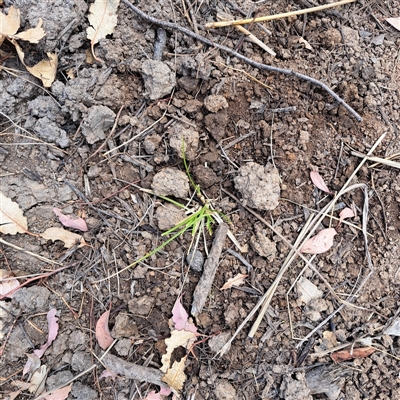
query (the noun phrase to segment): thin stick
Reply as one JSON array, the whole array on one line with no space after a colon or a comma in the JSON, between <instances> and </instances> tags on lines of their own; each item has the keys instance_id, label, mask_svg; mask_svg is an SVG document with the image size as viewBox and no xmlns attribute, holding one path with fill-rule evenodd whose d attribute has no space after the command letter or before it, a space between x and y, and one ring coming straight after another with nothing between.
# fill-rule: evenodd
<instances>
[{"instance_id":1,"label":"thin stick","mask_svg":"<svg viewBox=\"0 0 400 400\"><path fill-rule=\"evenodd\" d=\"M227 236L228 228L227 224L223 223L219 225L219 226L216 232L212 247L204 266L203 273L194 291L191 313L194 317L198 316L202 311L205 304L213 283L226 237Z\"/></svg>"},{"instance_id":2,"label":"thin stick","mask_svg":"<svg viewBox=\"0 0 400 400\"><path fill-rule=\"evenodd\" d=\"M354 2L355 0L342 0L335 3L323 5L306 9L273 15L255 18L256 19L245 19L233 21L224 21L209 23L206 24L204 28L208 29L231 26L242 25L248 24L252 22L263 22L268 21L285 18L297 15L307 14L308 13L320 11L331 8Z\"/></svg>"},{"instance_id":3,"label":"thin stick","mask_svg":"<svg viewBox=\"0 0 400 400\"><path fill-rule=\"evenodd\" d=\"M358 157L363 158L365 158L370 161L374 161L376 163L373 165L368 167L370 168L374 166L377 166L379 163L399 169L400 169L400 163L390 160L389 157L385 158L383 158L372 156L367 156L364 154L360 152L356 151L351 151L351 154ZM398 154L394 155L398 157ZM394 158L393 155L392 158Z\"/></svg>"},{"instance_id":4,"label":"thin stick","mask_svg":"<svg viewBox=\"0 0 400 400\"><path fill-rule=\"evenodd\" d=\"M170 29L176 30L201 42L225 52L232 56L237 58L256 68L276 73L280 73L291 76L294 76L298 78L312 83L321 88L331 95L334 99L351 113L357 121L361 122L362 119L360 115L341 98L331 89L327 85L320 81L303 74L287 69L280 68L265 64L259 63L249 58L248 58L226 46L218 44L177 24L164 21L151 17L129 2L129 0L120 0L139 16L147 22Z\"/></svg>"},{"instance_id":5,"label":"thin stick","mask_svg":"<svg viewBox=\"0 0 400 400\"><path fill-rule=\"evenodd\" d=\"M236 25L235 28L242 33L252 42L256 44L264 50L274 57L276 56L276 53L269 47L263 42L260 40L253 34L248 30L242 26L240 25ZM224 15L220 14L217 15L218 20L223 21L227 21L228 18Z\"/></svg>"}]
</instances>

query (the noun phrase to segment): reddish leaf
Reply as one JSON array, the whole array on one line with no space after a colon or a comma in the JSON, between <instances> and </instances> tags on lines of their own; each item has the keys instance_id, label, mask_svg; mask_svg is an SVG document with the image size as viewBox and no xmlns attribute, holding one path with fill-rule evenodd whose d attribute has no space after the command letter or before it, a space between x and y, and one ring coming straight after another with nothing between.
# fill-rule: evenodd
<instances>
[{"instance_id":1,"label":"reddish leaf","mask_svg":"<svg viewBox=\"0 0 400 400\"><path fill-rule=\"evenodd\" d=\"M353 210L347 207L348 208L345 208L340 212L339 217L340 217L339 224L340 225L343 220L347 218L351 218L355 216Z\"/></svg>"},{"instance_id":2,"label":"reddish leaf","mask_svg":"<svg viewBox=\"0 0 400 400\"><path fill-rule=\"evenodd\" d=\"M79 230L84 232L88 231L88 228L86 222L81 218L74 218L70 216L62 214L61 210L57 208L53 208L54 215L58 216L58 217L60 221L63 226L68 227Z\"/></svg>"},{"instance_id":3,"label":"reddish leaf","mask_svg":"<svg viewBox=\"0 0 400 400\"><path fill-rule=\"evenodd\" d=\"M180 296L176 301L172 310L172 313L173 317L172 317L175 327L175 329L179 330L183 330L190 331L190 332L197 333L197 329L195 325L192 323L188 322L188 314L182 305L180 300L182 296Z\"/></svg>"},{"instance_id":4,"label":"reddish leaf","mask_svg":"<svg viewBox=\"0 0 400 400\"><path fill-rule=\"evenodd\" d=\"M57 310L56 309L52 309L48 312L47 316L48 326L48 339L46 343L40 347L40 349L33 352L37 357L41 358L41 357L57 336L59 327L58 324L58 317L56 317Z\"/></svg>"},{"instance_id":5,"label":"reddish leaf","mask_svg":"<svg viewBox=\"0 0 400 400\"><path fill-rule=\"evenodd\" d=\"M327 251L332 247L333 243L333 238L337 233L334 228L328 228L322 230L316 235L306 241L300 250L300 252L310 254L319 254L323 253Z\"/></svg>"},{"instance_id":6,"label":"reddish leaf","mask_svg":"<svg viewBox=\"0 0 400 400\"><path fill-rule=\"evenodd\" d=\"M62 400L67 399L70 391L71 391L72 387L72 383L69 385L64 387L54 391L55 392L51 392L51 394L44 397L45 400Z\"/></svg>"},{"instance_id":7,"label":"reddish leaf","mask_svg":"<svg viewBox=\"0 0 400 400\"><path fill-rule=\"evenodd\" d=\"M107 377L111 377L114 380L119 376L112 371L107 369L105 369L101 374L98 379L100 379L99 380Z\"/></svg>"},{"instance_id":8,"label":"reddish leaf","mask_svg":"<svg viewBox=\"0 0 400 400\"><path fill-rule=\"evenodd\" d=\"M100 316L100 317L96 324L96 338L100 346L103 350L105 350L113 343L113 339L111 335L109 330L108 323L110 312L109 310L108 310Z\"/></svg>"},{"instance_id":9,"label":"reddish leaf","mask_svg":"<svg viewBox=\"0 0 400 400\"><path fill-rule=\"evenodd\" d=\"M171 390L167 388L163 387L162 387L159 393L157 393L154 391L149 392L147 396L144 400L162 400L166 397L163 396L168 396L171 392Z\"/></svg>"},{"instance_id":10,"label":"reddish leaf","mask_svg":"<svg viewBox=\"0 0 400 400\"><path fill-rule=\"evenodd\" d=\"M331 193L327 186L326 185L323 179L317 171L311 171L310 173L310 177L315 186L321 190L328 193Z\"/></svg>"},{"instance_id":11,"label":"reddish leaf","mask_svg":"<svg viewBox=\"0 0 400 400\"><path fill-rule=\"evenodd\" d=\"M341 362L355 358L360 358L367 357L373 353L374 353L376 349L371 347L366 347L362 348L356 348L351 351L351 349L338 351L331 354L331 359L335 362Z\"/></svg>"}]
</instances>

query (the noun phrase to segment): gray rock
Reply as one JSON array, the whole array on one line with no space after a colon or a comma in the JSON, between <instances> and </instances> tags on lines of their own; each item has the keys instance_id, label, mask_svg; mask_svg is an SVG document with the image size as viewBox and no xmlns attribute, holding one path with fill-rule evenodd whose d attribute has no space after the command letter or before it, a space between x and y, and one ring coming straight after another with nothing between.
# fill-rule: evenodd
<instances>
[{"instance_id":1,"label":"gray rock","mask_svg":"<svg viewBox=\"0 0 400 400\"><path fill-rule=\"evenodd\" d=\"M193 93L197 88L199 81L198 79L190 77L191 76L185 76L183 77L182 77L178 80L179 86L183 88L185 91L189 93Z\"/></svg>"},{"instance_id":2,"label":"gray rock","mask_svg":"<svg viewBox=\"0 0 400 400\"><path fill-rule=\"evenodd\" d=\"M41 118L46 117L51 120L55 121L60 118L60 108L52 97L42 95L37 97L33 100L28 103L28 108L30 112L33 116Z\"/></svg>"},{"instance_id":3,"label":"gray rock","mask_svg":"<svg viewBox=\"0 0 400 400\"><path fill-rule=\"evenodd\" d=\"M92 389L88 386L85 385L78 381L75 381L73 385L71 392L71 395L77 400L97 400L100 398L99 397L96 390Z\"/></svg>"},{"instance_id":4,"label":"gray rock","mask_svg":"<svg viewBox=\"0 0 400 400\"><path fill-rule=\"evenodd\" d=\"M47 117L43 117L37 121L34 127L34 130L38 137L45 141L57 144L62 148L69 147L70 141L65 131L58 127L56 123L52 121Z\"/></svg>"},{"instance_id":5,"label":"gray rock","mask_svg":"<svg viewBox=\"0 0 400 400\"><path fill-rule=\"evenodd\" d=\"M175 124L170 130L169 137L169 141L170 147L174 149L177 155L181 158L183 158L182 150L184 150L184 155L187 160L192 160L196 158L199 145L199 134L194 128L190 127L186 128L184 124Z\"/></svg>"},{"instance_id":6,"label":"gray rock","mask_svg":"<svg viewBox=\"0 0 400 400\"><path fill-rule=\"evenodd\" d=\"M61 371L52 375L48 376L46 380L46 391L52 390L58 386L61 386L68 381L73 378L73 375L71 371L67 370L63 371Z\"/></svg>"},{"instance_id":7,"label":"gray rock","mask_svg":"<svg viewBox=\"0 0 400 400\"><path fill-rule=\"evenodd\" d=\"M153 177L152 187L156 195L167 196L173 195L174 197L183 198L187 197L189 190L189 179L185 173L175 168L165 168Z\"/></svg>"},{"instance_id":8,"label":"gray rock","mask_svg":"<svg viewBox=\"0 0 400 400\"><path fill-rule=\"evenodd\" d=\"M78 351L73 354L71 361L71 366L72 370L77 372L81 372L89 368L92 364L91 356L89 353L82 351Z\"/></svg>"},{"instance_id":9,"label":"gray rock","mask_svg":"<svg viewBox=\"0 0 400 400\"><path fill-rule=\"evenodd\" d=\"M176 84L175 74L171 71L167 64L163 63L162 61L150 60L145 60L142 65L142 75L144 82L146 92L144 96L152 100L156 100L167 95L172 91Z\"/></svg>"},{"instance_id":10,"label":"gray rock","mask_svg":"<svg viewBox=\"0 0 400 400\"><path fill-rule=\"evenodd\" d=\"M264 168L263 166L253 162L249 162L241 167L238 175L234 180L236 190L237 190L242 194L243 204L261 210L273 210L278 206L280 194L280 185L279 174L272 164L267 164Z\"/></svg>"},{"instance_id":11,"label":"gray rock","mask_svg":"<svg viewBox=\"0 0 400 400\"><path fill-rule=\"evenodd\" d=\"M280 398L287 400L313 400L313 396L311 395L310 390L307 384L304 373L297 373L294 379L291 374L284 375L282 383L280 389Z\"/></svg>"},{"instance_id":12,"label":"gray rock","mask_svg":"<svg viewBox=\"0 0 400 400\"><path fill-rule=\"evenodd\" d=\"M86 117L84 118L82 126L82 132L86 138L87 141L90 145L106 138L105 133L106 130L113 126L116 115L112 110L105 106L99 106L93 106L89 109Z\"/></svg>"},{"instance_id":13,"label":"gray rock","mask_svg":"<svg viewBox=\"0 0 400 400\"><path fill-rule=\"evenodd\" d=\"M117 342L114 348L120 356L127 356L129 353L132 346L132 342L131 340L126 338L127 339L122 339Z\"/></svg>"},{"instance_id":14,"label":"gray rock","mask_svg":"<svg viewBox=\"0 0 400 400\"><path fill-rule=\"evenodd\" d=\"M155 216L157 220L157 224L159 229L163 231L166 231L172 228L186 217L186 215L183 209L180 209L171 203L167 203L162 205L157 208Z\"/></svg>"},{"instance_id":15,"label":"gray rock","mask_svg":"<svg viewBox=\"0 0 400 400\"><path fill-rule=\"evenodd\" d=\"M198 250L193 251L193 248L187 255L186 257L186 261L189 266L195 271L197 272L201 272L203 268L204 262L204 257L202 253Z\"/></svg>"},{"instance_id":16,"label":"gray rock","mask_svg":"<svg viewBox=\"0 0 400 400\"><path fill-rule=\"evenodd\" d=\"M229 332L224 332L212 337L208 342L208 344L210 348L214 353L218 353L225 345L229 340L231 337L231 333Z\"/></svg>"},{"instance_id":17,"label":"gray rock","mask_svg":"<svg viewBox=\"0 0 400 400\"><path fill-rule=\"evenodd\" d=\"M33 287L19 289L14 295L13 300L19 303L20 308L26 311L31 311L40 312L47 311L49 304L48 300L50 295L50 291L46 288L41 286L31 286Z\"/></svg>"}]
</instances>

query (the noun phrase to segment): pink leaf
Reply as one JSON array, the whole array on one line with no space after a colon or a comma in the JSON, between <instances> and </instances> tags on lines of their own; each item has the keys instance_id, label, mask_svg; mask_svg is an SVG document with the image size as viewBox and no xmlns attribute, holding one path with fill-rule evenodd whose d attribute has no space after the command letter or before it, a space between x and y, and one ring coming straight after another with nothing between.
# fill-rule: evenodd
<instances>
[{"instance_id":1,"label":"pink leaf","mask_svg":"<svg viewBox=\"0 0 400 400\"><path fill-rule=\"evenodd\" d=\"M397 18L388 18L385 20L395 28L400 31L400 17L395 17Z\"/></svg>"},{"instance_id":2,"label":"pink leaf","mask_svg":"<svg viewBox=\"0 0 400 400\"><path fill-rule=\"evenodd\" d=\"M188 314L182 305L180 300L182 296L180 296L176 301L172 310L173 317L172 317L175 327L176 330L184 330L189 331L197 334L197 330L196 326L192 323L188 322Z\"/></svg>"},{"instance_id":3,"label":"pink leaf","mask_svg":"<svg viewBox=\"0 0 400 400\"><path fill-rule=\"evenodd\" d=\"M333 243L333 238L337 233L334 228L328 228L322 230L316 235L305 242L303 246L300 250L300 252L310 254L319 254L323 253L327 251L332 247Z\"/></svg>"},{"instance_id":4,"label":"pink leaf","mask_svg":"<svg viewBox=\"0 0 400 400\"><path fill-rule=\"evenodd\" d=\"M24 367L23 372L23 376L28 373L33 373L41 366L41 362L39 358L34 354L27 354L28 359Z\"/></svg>"},{"instance_id":5,"label":"pink leaf","mask_svg":"<svg viewBox=\"0 0 400 400\"><path fill-rule=\"evenodd\" d=\"M44 397L45 400L62 400L67 399L70 391L71 391L72 387L72 383L69 385L64 387L57 390L56 390L49 395Z\"/></svg>"},{"instance_id":6,"label":"pink leaf","mask_svg":"<svg viewBox=\"0 0 400 400\"><path fill-rule=\"evenodd\" d=\"M53 211L60 221L63 226L68 227L79 230L84 232L88 231L88 228L86 222L81 218L73 218L69 216L62 214L61 210L57 208L53 208Z\"/></svg>"},{"instance_id":7,"label":"pink leaf","mask_svg":"<svg viewBox=\"0 0 400 400\"><path fill-rule=\"evenodd\" d=\"M340 217L339 224L340 225L343 220L347 218L351 218L355 216L353 210L347 207L348 208L345 208L340 212L339 217Z\"/></svg>"},{"instance_id":8,"label":"pink leaf","mask_svg":"<svg viewBox=\"0 0 400 400\"><path fill-rule=\"evenodd\" d=\"M99 380L104 378L111 377L114 381L119 376L112 371L107 369L105 369L101 374L98 379L100 379Z\"/></svg>"},{"instance_id":9,"label":"pink leaf","mask_svg":"<svg viewBox=\"0 0 400 400\"><path fill-rule=\"evenodd\" d=\"M164 396L168 396L171 392L172 391L168 388L162 387L159 393L157 393L154 391L149 392L147 396L144 400L163 400L164 398Z\"/></svg>"},{"instance_id":10,"label":"pink leaf","mask_svg":"<svg viewBox=\"0 0 400 400\"><path fill-rule=\"evenodd\" d=\"M233 287L231 286L238 286L244 284L244 281L247 276L248 278L248 275L246 275L238 273L235 277L229 279L220 289L221 290L225 290L231 288Z\"/></svg>"},{"instance_id":11,"label":"pink leaf","mask_svg":"<svg viewBox=\"0 0 400 400\"><path fill-rule=\"evenodd\" d=\"M42 345L39 350L34 350L34 352L33 352L37 357L41 358L41 357L57 336L59 327L57 321L58 321L58 317L56 317L57 310L56 309L52 309L48 312L47 316L48 326L48 339L46 343L47 344Z\"/></svg>"},{"instance_id":12,"label":"pink leaf","mask_svg":"<svg viewBox=\"0 0 400 400\"><path fill-rule=\"evenodd\" d=\"M310 177L315 186L321 190L328 193L331 193L327 186L326 185L323 179L317 171L311 171L310 173Z\"/></svg>"},{"instance_id":13,"label":"pink leaf","mask_svg":"<svg viewBox=\"0 0 400 400\"><path fill-rule=\"evenodd\" d=\"M113 343L113 339L111 335L109 330L108 323L110 312L109 310L108 310L100 316L100 317L96 324L96 338L100 346L103 350L105 350Z\"/></svg>"},{"instance_id":14,"label":"pink leaf","mask_svg":"<svg viewBox=\"0 0 400 400\"><path fill-rule=\"evenodd\" d=\"M7 270L0 269L0 296L6 295L5 297L12 298L16 290L14 292L13 290L20 286L20 285L19 281L15 278L14 278L12 273ZM7 293L11 293L9 294L7 295Z\"/></svg>"}]
</instances>

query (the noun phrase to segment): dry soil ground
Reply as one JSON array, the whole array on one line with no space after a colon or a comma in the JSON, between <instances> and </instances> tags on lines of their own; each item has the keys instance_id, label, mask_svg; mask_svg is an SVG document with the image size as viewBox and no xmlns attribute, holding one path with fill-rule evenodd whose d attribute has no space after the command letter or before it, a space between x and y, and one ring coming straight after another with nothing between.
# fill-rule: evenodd
<instances>
[{"instance_id":1,"label":"dry soil ground","mask_svg":"<svg viewBox=\"0 0 400 400\"><path fill-rule=\"evenodd\" d=\"M193 177L216 208L229 217L233 234L248 251L241 255L252 265L250 269L226 250L238 250L228 238L225 243L214 282L203 311L195 320L199 333L211 336L187 356L183 399L340 399L400 399L399 338L384 331L395 321L400 304L399 220L400 182L397 168L367 161L351 182L368 184L369 204L367 227L372 267L367 263L362 232L341 224L331 249L312 260L319 274L307 268L302 275L321 289L323 297L316 305L300 302L298 286L285 296L305 265L299 260L286 272L252 342L247 339L251 321L243 328L224 357L216 357L214 335L231 336L273 281L290 249L281 238L242 206L247 190L234 185L240 168L252 162L263 166L273 163L280 176L280 199L274 209L254 209L293 244L312 210L321 209L330 199L312 185L308 172L317 169L333 192L341 189L361 160L350 151L366 153L383 133L388 133L373 155L383 157L399 153L400 34L383 19L400 16L398 0L363 0L331 10L283 19L247 27L276 52L275 58L246 39L234 28L204 30L205 23L216 20L217 12L227 12L237 19L244 14L270 15L314 6L324 1L282 0L253 2L248 0L137 1L138 8L157 19L177 23L260 63L293 70L323 81L363 117L360 123L321 88L296 77L262 71L182 33L167 29L164 47L158 26L142 20L122 2L118 9L118 23L113 34L100 41L95 51L102 63L87 63L86 52L90 46L86 33L89 1L79 0L3 0L3 11L13 4L20 9L23 27L33 27L41 16L48 36L38 45L29 47L31 56L40 58L47 52L56 52L59 58L58 73L49 93L42 90L40 82L26 73L7 42L1 48L14 56L3 60L2 66L19 70L18 77L3 71L0 78L1 141L0 145L1 191L23 208L32 234L60 224L51 209L55 206L68 213L84 216L90 229L83 235L88 246L66 250L60 241L43 240L31 235L2 235L3 240L69 267L45 279L34 281L0 304L2 313L1 398L16 390L12 382L21 378L27 354L47 341L46 313L53 307L59 311L59 334L41 359L49 369L45 390L61 385L96 363L101 351L95 340L94 326L102 313L111 308L110 326L113 337L118 339L111 352L119 359L158 370L170 330L169 321L174 303L183 291L183 306L190 311L194 290L202 273L189 268L185 257L191 238L188 232L151 258L111 279L107 277L138 259L165 240L160 235L168 226L166 202L139 189L152 189L154 175L171 167L173 172L167 183L174 181L172 196L179 200L185 170L179 153L183 133ZM141 399L158 386L126 377L98 379L104 367L100 366L75 380L68 399ZM19 276L29 276L57 268L25 252L1 244L0 266ZM360 339L370 339L378 350L370 356L334 364L329 355L329 347L345 344L361 347ZM339 299L344 299L368 277L354 300L314 332L310 340L299 348L297 343L342 304L331 294L321 276L331 285ZM364 191L357 189L339 200L359 210L353 224L361 227ZM237 273L249 274L244 285L224 291L218 289ZM187 354L182 347L172 355L177 361ZM261 199L266 196L261 187L252 192ZM308 343L305 360L300 362L300 353ZM225 191L235 194L242 202L235 202ZM312 46L309 50L299 38L303 37ZM197 248L206 256L203 240ZM327 228L331 222L327 217L321 224ZM212 236L204 236L210 249ZM291 308L292 330L287 308ZM18 398L35 398L22 393ZM122 106L115 128L111 129Z\"/></svg>"}]
</instances>

